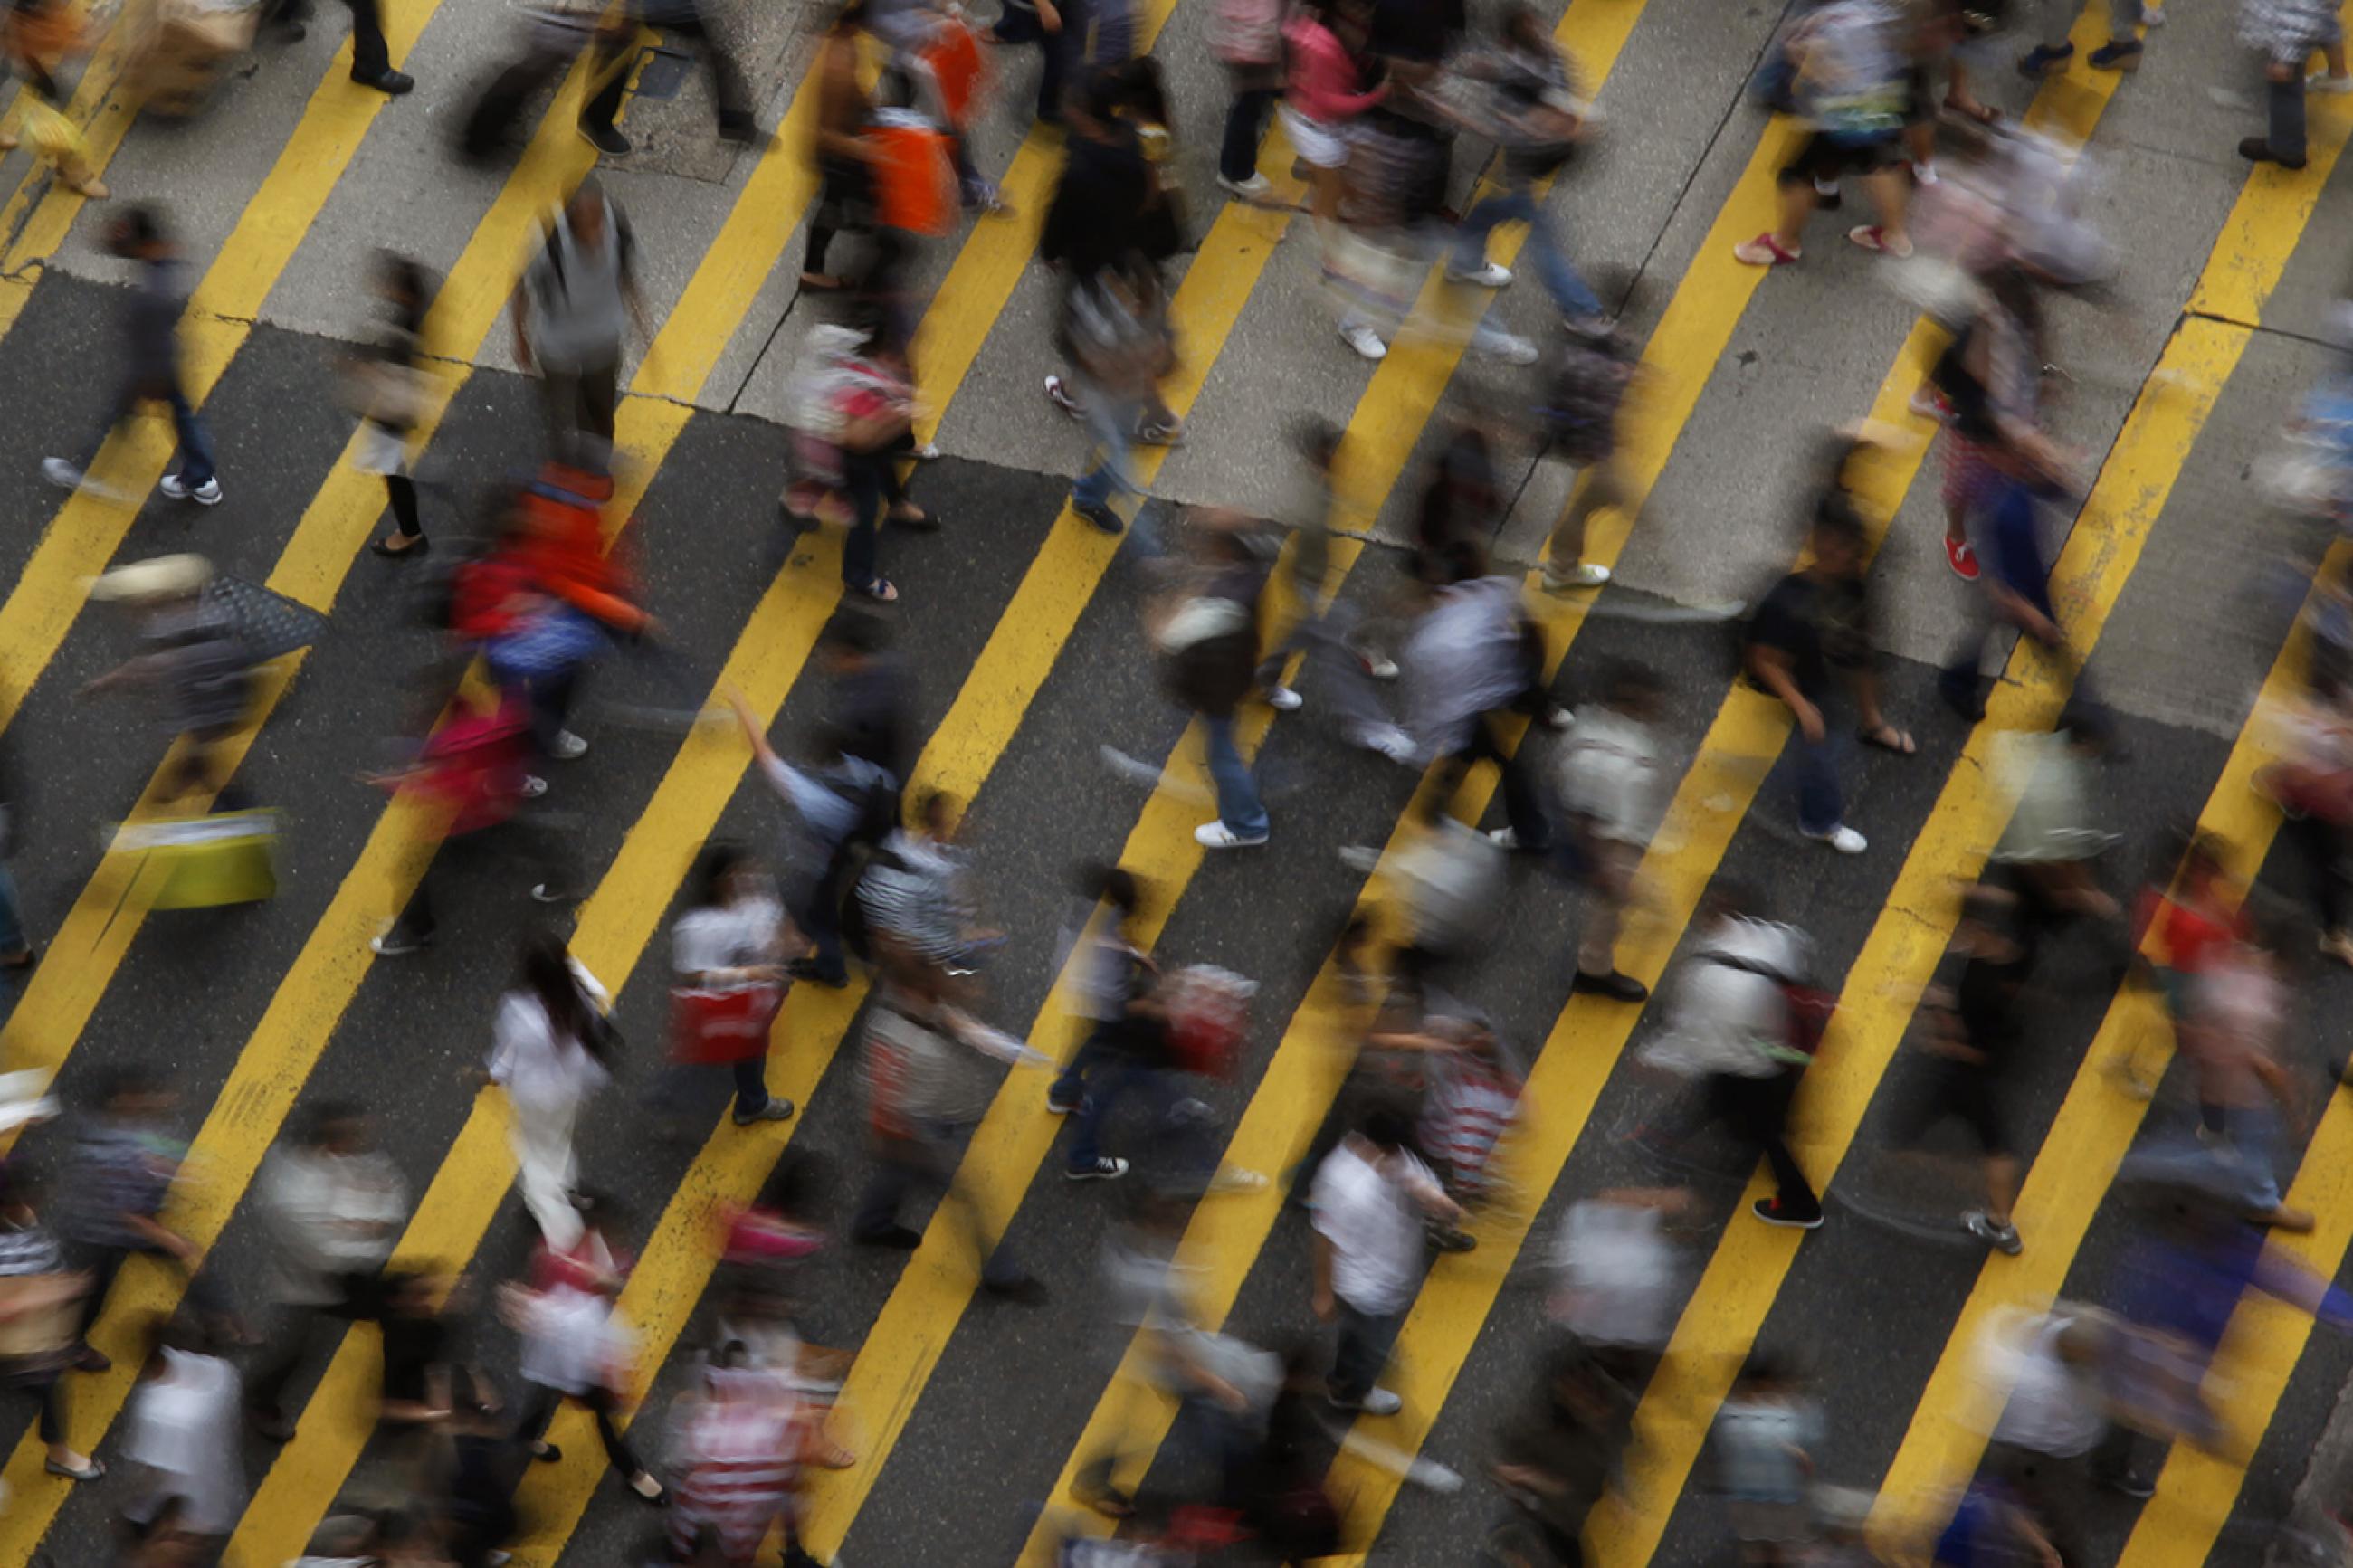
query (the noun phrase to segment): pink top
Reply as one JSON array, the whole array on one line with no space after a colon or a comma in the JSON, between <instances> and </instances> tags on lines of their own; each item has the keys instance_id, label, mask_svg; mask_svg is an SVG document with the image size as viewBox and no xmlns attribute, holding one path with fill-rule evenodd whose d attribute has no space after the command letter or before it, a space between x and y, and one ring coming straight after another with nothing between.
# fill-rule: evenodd
<instances>
[{"instance_id":1,"label":"pink top","mask_svg":"<svg viewBox=\"0 0 2353 1568\"><path fill-rule=\"evenodd\" d=\"M1381 100L1387 86L1359 91L1356 68L1338 37L1314 16L1302 13L1284 26L1284 37L1291 48L1286 96L1291 110L1311 121L1327 123L1346 121Z\"/></svg>"}]
</instances>

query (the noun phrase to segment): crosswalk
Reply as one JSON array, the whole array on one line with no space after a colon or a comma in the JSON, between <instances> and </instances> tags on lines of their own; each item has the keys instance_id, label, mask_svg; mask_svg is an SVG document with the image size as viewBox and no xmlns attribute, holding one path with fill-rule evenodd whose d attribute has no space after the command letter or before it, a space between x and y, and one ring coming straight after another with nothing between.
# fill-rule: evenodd
<instances>
[{"instance_id":1,"label":"crosswalk","mask_svg":"<svg viewBox=\"0 0 2353 1568\"><path fill-rule=\"evenodd\" d=\"M802 1525L820 1560L1018 1562L1041 1566L1066 1529L1108 1530L1070 1502L1081 1465L1117 1440L1130 1483L1147 1471L1174 1412L1143 1385L1139 1344L1021 1345L1028 1330L974 1309L977 1273L957 1226L936 1215L903 1267L853 1293L870 1310L832 1337L854 1349L844 1395L857 1462L812 1478ZM1799 1157L1833 1196L1949 932L1954 881L1975 873L2000 826L1989 763L1995 737L2047 727L2068 696L2066 673L2030 648L2014 654L1989 719L1964 741L1929 737L1916 759L1875 761L1866 781L1900 798L1903 822L1876 831L1875 870L1798 861L1770 820L1788 722L1779 708L1676 644L1678 785L1641 876L1647 907L1621 950L1621 966L1655 984L1709 885L1733 868L1790 874L1791 906L1851 935L1832 1046L1812 1074ZM1166 756L1148 794L1073 818L1085 841L1008 851L1010 865L1051 868L1092 854L1132 867L1150 889L1146 941L1266 963L1259 1045L1221 1099L1229 1163L1267 1172L1295 1163L1337 1090L1355 1020L1321 933L1348 904L1376 910L1390 859L1431 780L1366 782L1282 814L1324 867L1298 885L1334 893L1331 909L1268 895L1271 923L1251 923L1250 865L1204 865L1200 736L1124 722ZM1360 1423L1365 1436L1463 1464L1531 1346L1512 1292L1531 1272L1553 1202L1596 1181L1650 1012L1567 995L1564 911L1546 910L1501 943L1537 1050L1513 1164L1525 1206L1433 1267L1398 1344L1399 1416ZM914 783L946 792L990 827L1040 804L1014 787L1062 786L1089 755L1031 754L1042 728L1096 699L1074 668L1121 646L1131 613L1120 544L1048 502L1022 521L973 521L942 542L992 563L911 562L902 580L971 595L940 634L940 686ZM200 1248L234 1250L241 1205L266 1150L396 1008L375 990L440 983L408 973L376 975L365 941L421 877L437 825L397 799L364 819L343 811L338 860L281 931L256 994L217 1007L230 1028L174 1222ZM2176 319L2116 427L2094 432L2098 478L2065 540L2052 595L2079 653L2096 647L2328 190L2353 119L2316 108L2310 168L2246 174ZM2028 1246L1920 1320L1941 1345L1898 1441L1863 1464L1883 1486L1874 1525L1889 1540L1910 1534L1976 1463L1969 1415L1976 1331L1992 1313L2093 1283L2077 1277L2111 1177L2146 1109L2101 1075L2120 1043L2155 1028L2143 1003L2118 993L2085 1046L2017 1205ZM699 256L637 369L619 410L618 496L608 516L670 546L693 505L688 456L743 423L705 395L768 294L815 190L803 152L815 96L796 84L783 100L778 133L697 220ZM803 1107L795 1121L744 1132L723 1119L683 1163L648 1151L661 1190L630 1229L640 1253L622 1309L638 1328L658 1394L677 1383L712 1263L709 1237L720 1208L757 1190L785 1149L854 1147L860 986L793 994L777 1026L770 1088ZM1622 1498L1589 1526L1596 1561L1632 1568L1686 1559L1714 1527L1698 1515L1704 1435L1748 1347L1799 1321L1816 1285L1799 1270L1816 1241L1734 1219L1683 1306L1672 1349L1638 1415L1642 1438ZM638 1019L659 1017L659 966L645 960L699 847L718 834L757 835L765 817L740 741L715 726L616 766L627 795L592 836L573 951ZM1705 394L1778 281L1735 263L1730 244L1766 226L1795 127L1738 110L1725 134L1755 138L1714 216L1662 264L1672 287L1639 313L1646 418L1628 455L1635 500L1602 515L1588 558L1615 563L1642 525L1641 504L1689 457ZM386 101L347 85L347 46L331 64L218 249L206 260L183 334L191 393L201 405L230 376ZM0 1065L68 1074L120 1047L158 869L129 847L78 858L86 874L1 1027ZM439 374L413 446L432 454L482 416L476 382L535 225L593 165L569 79L447 268L427 341ZM1018 300L1060 150L1045 132L1021 133L1001 187L1016 215L982 220L944 247L916 359L929 428L942 428L1001 332L1020 327ZM818 633L839 603L838 540L816 536L760 582L739 559L687 642L756 713L789 725L805 707ZM1278 204L1216 210L1176 282L1184 367L1166 389L1180 416L1219 378L1281 372L1258 356L1245 310L1283 282L1274 266L1299 193L1279 130L1261 158ZM0 601L0 730L72 664L85 584L151 525L139 502L78 493L55 510ZM299 1553L361 1462L377 1365L374 1331L353 1327L320 1373L293 1436L259 1472L227 1561L259 1568ZM432 1101L414 1158L430 1178L398 1249L402 1260L496 1279L515 1248L496 1228L513 1173L496 1096ZM1419 444L1477 395L1452 340L1406 342L1354 384L1342 504L1377 524ZM1183 1242L1210 1322L1262 1338L1298 1328L1296 1225L1278 1189L1205 1203ZM378 485L344 454L290 450L289 468L317 477L293 521L277 526L269 586L324 613L348 614L347 575L377 522ZM1039 1182L1059 1130L1040 1081L1008 1077L963 1156L960 1178L994 1227L1059 1226L1071 1205ZM2217 1562L2242 1470L2224 1458L2174 1453L2116 1559L2138 1568ZM610 1551L602 1459L584 1415L560 1416L564 1461L533 1468L515 1558L532 1568ZM43 308L42 275L102 213L35 172L0 205L0 350ZM1360 1560L1430 1561L1426 1522L1451 1517L1458 1547L1484 1515L1476 1483L1463 1498L1403 1499L1395 1471L1345 1453L1334 1461ZM177 1305L184 1282L160 1267L126 1270L95 1337L115 1370L67 1380L67 1421L78 1445L98 1445L123 1410L142 1324ZM1573 0L1556 34L1622 131L1662 106L1611 94L1621 57L1674 47L1669 0ZM0 1468L0 1568L20 1568L94 1520L26 1429ZM940 1541L938 1519L881 1519L896 1489L918 1488L942 1422L984 1447L1018 1442L969 1535ZM2353 1110L2331 1106L2306 1152L2290 1198L2320 1226L2289 1249L2332 1277L2353 1242ZM1914 438L1870 472L1866 508L1883 532L1908 507L1932 427L1905 409L1936 330L1924 321L1894 347L1867 416ZM2251 1304L2232 1327L2248 1349L2230 1410L2250 1450L2288 1398L2309 1321ZM2203 825L2252 883L2278 824L2250 784L2265 742L2249 723L2208 779ZM972 1384L1002 1354L1066 1369L1073 1384L1037 1429L987 1430ZM1653 646L1661 635L1537 594L1553 674ZM295 749L322 655L290 655L270 672L239 769ZM2039 122L2096 144L2119 81L2078 64L2028 111ZM136 142L101 50L69 104L100 165ZM126 426L92 465L95 478L143 496L170 456L167 429ZM1041 968L1009 985L1041 1049L1066 1054L1078 1035L1066 1005L1071 978ZM1271 778L1338 767L1305 739L1254 709L1240 727ZM1377 592L1378 530L1335 551L1336 593ZM1092 1244L1041 1271L1071 1289L1042 1332L1075 1334ZM1370 877L1330 869L1342 823L1388 847ZM440 15L439 0L388 9L396 64ZM1445 804L1480 821L1494 780L1483 769ZM2253 711L2295 679L2291 643L2263 679ZM1175 0L1142 8L1150 47L1176 14ZM168 757L131 816L156 811ZM1296 953L1265 952L1268 934L1304 936ZM430 1060L464 1060L471 1038L436 1047Z\"/></svg>"}]
</instances>

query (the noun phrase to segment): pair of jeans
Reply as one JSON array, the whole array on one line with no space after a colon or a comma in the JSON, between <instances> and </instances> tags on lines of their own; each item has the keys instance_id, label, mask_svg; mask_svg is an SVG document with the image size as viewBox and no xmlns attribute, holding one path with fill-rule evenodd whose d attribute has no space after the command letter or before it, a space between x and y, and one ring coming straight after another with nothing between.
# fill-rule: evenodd
<instances>
[{"instance_id":1,"label":"pair of jeans","mask_svg":"<svg viewBox=\"0 0 2353 1568\"><path fill-rule=\"evenodd\" d=\"M1819 1214L1820 1201L1788 1147L1785 1132L1799 1079L1798 1072L1785 1068L1763 1078L1719 1071L1707 1079L1709 1110L1742 1141L1757 1148L1766 1159L1776 1183L1778 1205L1799 1215Z\"/></svg>"},{"instance_id":2,"label":"pair of jeans","mask_svg":"<svg viewBox=\"0 0 2353 1568\"><path fill-rule=\"evenodd\" d=\"M1343 334L1367 328L1388 342L1409 328L1452 337L1459 330L1435 321L1417 311L1422 283L1432 263L1452 257L1452 232L1440 222L1425 221L1406 231L1376 237L1359 237L1345 246L1348 261L1335 269L1327 260L1327 275L1349 301L1339 326ZM1525 341L1487 319L1487 302L1479 302L1467 342L1472 351L1490 355L1505 353Z\"/></svg>"},{"instance_id":3,"label":"pair of jeans","mask_svg":"<svg viewBox=\"0 0 2353 1568\"><path fill-rule=\"evenodd\" d=\"M190 489L199 488L216 477L214 451L206 430L181 386L175 381L162 388L138 384L126 384L119 394L106 425L83 468L85 473L96 461L97 451L118 425L138 413L142 404L152 399L164 401L171 410L177 443L174 468L178 479Z\"/></svg>"},{"instance_id":4,"label":"pair of jeans","mask_svg":"<svg viewBox=\"0 0 2353 1568\"><path fill-rule=\"evenodd\" d=\"M1825 734L1820 742L1809 741L1800 733L1795 736L1796 791L1800 828L1806 833L1820 836L1829 834L1842 824L1842 799L1838 778L1836 742L1828 731L1828 721L1825 715Z\"/></svg>"},{"instance_id":5,"label":"pair of jeans","mask_svg":"<svg viewBox=\"0 0 2353 1568\"><path fill-rule=\"evenodd\" d=\"M1215 784L1219 817L1224 826L1240 837L1254 838L1267 834L1271 821L1260 797L1247 762L1241 757L1234 734L1232 717L1202 717L1208 771Z\"/></svg>"},{"instance_id":6,"label":"pair of jeans","mask_svg":"<svg viewBox=\"0 0 2353 1568\"><path fill-rule=\"evenodd\" d=\"M551 451L557 460L600 472L609 464L615 435L619 380L619 346L615 344L615 358L608 363L563 370L542 367L542 397Z\"/></svg>"},{"instance_id":7,"label":"pair of jeans","mask_svg":"<svg viewBox=\"0 0 2353 1568\"><path fill-rule=\"evenodd\" d=\"M941 1202L955 1208L980 1263L983 1284L998 1289L1018 1285L1026 1278L1008 1248L999 1246L976 1200L956 1178L957 1157L953 1139L957 1129L946 1124L930 1123L918 1127L913 1136L877 1136L874 1171L860 1200L852 1225L853 1238L873 1237L899 1226L902 1203L911 1191L925 1187L939 1194Z\"/></svg>"},{"instance_id":8,"label":"pair of jeans","mask_svg":"<svg viewBox=\"0 0 2353 1568\"><path fill-rule=\"evenodd\" d=\"M879 565L879 531L892 486L889 479L890 458L879 453L856 453L844 456L844 487L852 512L852 521L842 550L841 576L845 586L854 591L868 591L882 581Z\"/></svg>"},{"instance_id":9,"label":"pair of jeans","mask_svg":"<svg viewBox=\"0 0 2353 1568\"><path fill-rule=\"evenodd\" d=\"M1481 199L1463 218L1455 235L1452 266L1458 270L1472 271L1482 266L1487 237L1498 225L1516 221L1528 225L1527 247L1534 254L1540 281L1562 315L1580 318L1604 315L1603 305L1567 261L1529 182L1514 179L1502 193Z\"/></svg>"},{"instance_id":10,"label":"pair of jeans","mask_svg":"<svg viewBox=\"0 0 2353 1568\"><path fill-rule=\"evenodd\" d=\"M764 1051L724 1064L673 1062L659 1075L649 1100L649 1107L664 1122L673 1122L692 1080L715 1075L718 1068L724 1066L733 1084L733 1115L747 1120L756 1117L766 1109L772 1099L765 1086L766 1055Z\"/></svg>"},{"instance_id":11,"label":"pair of jeans","mask_svg":"<svg viewBox=\"0 0 2353 1568\"><path fill-rule=\"evenodd\" d=\"M1244 183L1253 175L1269 111L1281 96L1280 89L1273 87L1238 87L1232 95L1225 122L1219 157L1219 175L1231 182Z\"/></svg>"},{"instance_id":12,"label":"pair of jeans","mask_svg":"<svg viewBox=\"0 0 2353 1568\"><path fill-rule=\"evenodd\" d=\"M1079 388L1085 424L1092 441L1089 468L1074 483L1071 493L1072 507L1090 508L1108 506L1115 496L1141 494L1131 469L1133 437L1144 408L1141 397L1115 394L1080 377Z\"/></svg>"},{"instance_id":13,"label":"pair of jeans","mask_svg":"<svg viewBox=\"0 0 2353 1568\"><path fill-rule=\"evenodd\" d=\"M1375 1389L1403 1322L1404 1312L1367 1313L1343 1299L1336 1301L1337 1342L1328 1389L1333 1400L1343 1405L1359 1404Z\"/></svg>"},{"instance_id":14,"label":"pair of jeans","mask_svg":"<svg viewBox=\"0 0 2353 1568\"><path fill-rule=\"evenodd\" d=\"M2339 826L2313 816L2289 816L2284 825L2309 869L2315 910L2324 937L2344 931L2348 927L2348 883L2346 832ZM12 952L23 944L20 933L13 943L7 937L14 926L13 910L0 909L0 952ZM0 894L14 895L5 879L5 870L0 870Z\"/></svg>"}]
</instances>

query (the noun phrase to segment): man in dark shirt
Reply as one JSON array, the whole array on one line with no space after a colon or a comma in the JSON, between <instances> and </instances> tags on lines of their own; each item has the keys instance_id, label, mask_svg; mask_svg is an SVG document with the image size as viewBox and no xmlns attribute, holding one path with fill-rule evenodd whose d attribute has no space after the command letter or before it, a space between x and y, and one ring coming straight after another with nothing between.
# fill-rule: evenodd
<instances>
[{"instance_id":1,"label":"man in dark shirt","mask_svg":"<svg viewBox=\"0 0 2353 1568\"><path fill-rule=\"evenodd\" d=\"M172 411L178 440L177 462L160 482L164 495L212 507L222 500L209 437L182 386L175 332L187 294L184 268L152 207L134 206L114 220L107 231L106 247L111 254L137 263L138 274L127 302L124 319L126 363L120 387L90 458L79 466L57 456L43 459L43 476L62 489L78 489L88 484L87 469L117 426L148 402L165 402Z\"/></svg>"},{"instance_id":2,"label":"man in dark shirt","mask_svg":"<svg viewBox=\"0 0 2353 1568\"><path fill-rule=\"evenodd\" d=\"M1822 506L1817 511L1810 540L1811 561L1777 584L1754 610L1744 637L1744 666L1751 679L1788 705L1796 726L1799 828L1808 837L1824 841L1841 853L1859 854L1868 847L1863 836L1845 824L1827 709L1833 667L1854 675L1866 742L1902 752L1912 750L1911 737L1887 724L1877 710L1874 689L1868 679L1870 638L1863 584L1866 543L1859 520L1844 506Z\"/></svg>"},{"instance_id":3,"label":"man in dark shirt","mask_svg":"<svg viewBox=\"0 0 2353 1568\"><path fill-rule=\"evenodd\" d=\"M820 651L829 679L823 726L825 749L875 764L890 775L895 785L904 785L914 760L909 711L911 681L903 664L889 648L889 630L883 623L861 610L849 609L834 616L820 637Z\"/></svg>"},{"instance_id":4,"label":"man in dark shirt","mask_svg":"<svg viewBox=\"0 0 2353 1568\"><path fill-rule=\"evenodd\" d=\"M2014 933L2015 910L2010 894L1980 885L1967 891L1949 955L1955 961L1947 984L1930 993L1931 1022L1928 1047L1936 1057L1933 1073L1895 1132L1897 1147L1914 1147L1933 1124L1949 1114L1966 1123L1983 1152L1986 1205L1963 1215L1963 1226L1990 1247L2015 1256L2022 1247L2010 1215L2019 1183L2019 1163L1999 1109L1999 1089L2012 1062L2019 1036L2018 1000L2028 964L2028 952Z\"/></svg>"}]
</instances>

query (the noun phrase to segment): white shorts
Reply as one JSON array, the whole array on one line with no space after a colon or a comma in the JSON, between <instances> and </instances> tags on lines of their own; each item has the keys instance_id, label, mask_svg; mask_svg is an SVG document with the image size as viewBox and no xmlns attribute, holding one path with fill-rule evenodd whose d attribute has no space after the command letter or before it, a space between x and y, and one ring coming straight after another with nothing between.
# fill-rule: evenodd
<instances>
[{"instance_id":1,"label":"white shorts","mask_svg":"<svg viewBox=\"0 0 2353 1568\"><path fill-rule=\"evenodd\" d=\"M1348 157L1348 143L1344 129L1301 116L1285 104L1280 110L1282 126L1295 151L1311 167L1328 170L1344 166Z\"/></svg>"}]
</instances>

